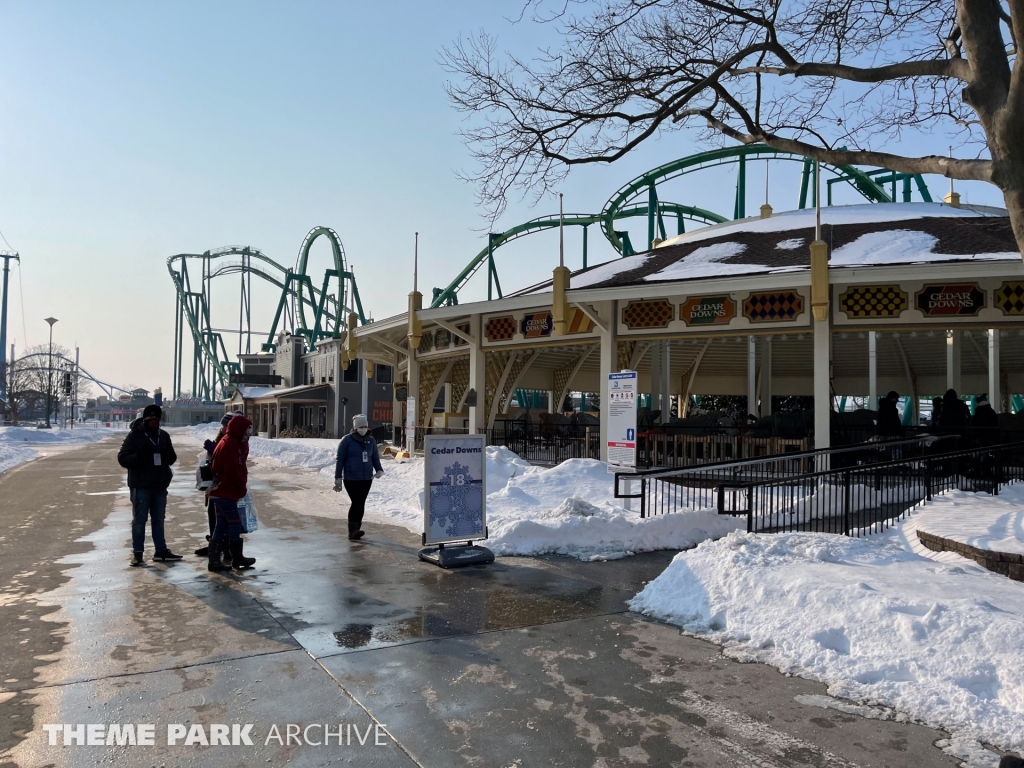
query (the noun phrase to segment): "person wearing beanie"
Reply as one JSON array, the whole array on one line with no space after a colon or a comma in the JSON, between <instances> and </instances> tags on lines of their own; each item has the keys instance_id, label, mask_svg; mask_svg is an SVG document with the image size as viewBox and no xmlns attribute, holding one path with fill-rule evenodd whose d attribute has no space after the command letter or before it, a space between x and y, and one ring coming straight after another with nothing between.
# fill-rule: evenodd
<instances>
[{"instance_id":1,"label":"person wearing beanie","mask_svg":"<svg viewBox=\"0 0 1024 768\"><path fill-rule=\"evenodd\" d=\"M339 492L344 488L351 500L348 518L349 540L357 540L364 536L361 526L366 501L374 478L381 478L383 472L375 439L369 433L367 417L362 413L353 417L353 429L340 443L337 456L334 491Z\"/></svg>"},{"instance_id":2,"label":"person wearing beanie","mask_svg":"<svg viewBox=\"0 0 1024 768\"><path fill-rule=\"evenodd\" d=\"M132 422L118 454L118 464L128 470L127 483L130 489L130 497L133 509L132 536L133 556L130 565L141 566L143 561L146 522L149 518L155 550L154 559L163 561L183 559L168 549L164 534L164 522L167 498L167 489L173 476L171 467L178 459L168 433L160 428L162 412L158 405L148 405L143 411L142 416Z\"/></svg>"}]
</instances>

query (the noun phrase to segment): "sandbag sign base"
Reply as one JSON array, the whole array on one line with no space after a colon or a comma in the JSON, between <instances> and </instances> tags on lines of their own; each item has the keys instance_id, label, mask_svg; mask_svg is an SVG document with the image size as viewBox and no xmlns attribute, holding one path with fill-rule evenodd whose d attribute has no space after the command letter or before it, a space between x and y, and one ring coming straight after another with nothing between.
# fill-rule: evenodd
<instances>
[{"instance_id":1,"label":"sandbag sign base","mask_svg":"<svg viewBox=\"0 0 1024 768\"><path fill-rule=\"evenodd\" d=\"M484 547L467 543L467 545L449 546L442 544L420 550L418 554L420 560L434 564L446 569L493 563L495 557L492 551Z\"/></svg>"}]
</instances>

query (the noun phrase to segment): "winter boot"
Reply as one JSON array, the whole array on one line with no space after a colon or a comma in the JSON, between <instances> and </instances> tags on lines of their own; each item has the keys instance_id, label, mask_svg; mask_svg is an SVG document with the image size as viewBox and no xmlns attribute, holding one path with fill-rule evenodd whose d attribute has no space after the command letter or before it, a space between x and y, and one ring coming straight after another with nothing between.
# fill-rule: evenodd
<instances>
[{"instance_id":1,"label":"winter boot","mask_svg":"<svg viewBox=\"0 0 1024 768\"><path fill-rule=\"evenodd\" d=\"M229 546L232 557L232 567L239 570L253 567L256 561L255 558L245 557L243 551L243 541L240 539L230 542Z\"/></svg>"},{"instance_id":2,"label":"winter boot","mask_svg":"<svg viewBox=\"0 0 1024 768\"><path fill-rule=\"evenodd\" d=\"M229 567L223 564L221 558L224 542L223 538L211 538L209 546L208 565L208 571L215 572L229 570Z\"/></svg>"},{"instance_id":3,"label":"winter boot","mask_svg":"<svg viewBox=\"0 0 1024 768\"><path fill-rule=\"evenodd\" d=\"M167 561L177 561L183 559L183 556L173 553L170 549L165 549L154 553L154 560Z\"/></svg>"},{"instance_id":4,"label":"winter boot","mask_svg":"<svg viewBox=\"0 0 1024 768\"><path fill-rule=\"evenodd\" d=\"M143 555L143 551L134 551L130 564L131 566L136 567L144 565Z\"/></svg>"},{"instance_id":5,"label":"winter boot","mask_svg":"<svg viewBox=\"0 0 1024 768\"><path fill-rule=\"evenodd\" d=\"M362 538L365 534L363 530L359 530L352 533L348 535L349 540L358 540Z\"/></svg>"},{"instance_id":6,"label":"winter boot","mask_svg":"<svg viewBox=\"0 0 1024 768\"><path fill-rule=\"evenodd\" d=\"M194 555L201 557L208 557L209 553L209 545L208 545L195 550ZM209 542L211 537L212 536L208 535L206 537L207 542Z\"/></svg>"}]
</instances>

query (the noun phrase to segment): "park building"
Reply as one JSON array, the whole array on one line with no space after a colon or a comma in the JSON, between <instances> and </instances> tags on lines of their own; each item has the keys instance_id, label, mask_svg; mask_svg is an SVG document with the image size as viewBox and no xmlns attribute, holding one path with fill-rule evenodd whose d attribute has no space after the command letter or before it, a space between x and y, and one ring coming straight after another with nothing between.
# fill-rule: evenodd
<instances>
[{"instance_id":1,"label":"park building","mask_svg":"<svg viewBox=\"0 0 1024 768\"><path fill-rule=\"evenodd\" d=\"M428 431L486 432L492 444L507 444L526 458L557 461L576 455L606 459L606 424L595 404L607 403L609 373L637 370L642 408L638 427L646 442L647 464L661 465L826 447L862 440L873 432L878 396L897 390L905 428L926 430L933 399L952 389L966 399L985 393L1009 429L1024 393L1024 267L1004 209L961 205L956 197L949 202L880 203L822 208L819 232L813 208L775 214L766 204L760 216L729 221L659 240L650 249L570 273L564 290L552 280L492 300L423 308L419 293L410 296L410 311L357 328L359 358L395 369L395 422L415 426L417 446ZM740 418L694 412L695 404L725 398L742 402ZM541 392L534 409L524 392ZM562 410L567 403L579 404L572 413Z\"/></svg>"},{"instance_id":2,"label":"park building","mask_svg":"<svg viewBox=\"0 0 1024 768\"><path fill-rule=\"evenodd\" d=\"M283 332L277 335L274 352L238 355L241 372L223 404L227 411L241 410L253 423L253 433L270 438L283 436L302 437L333 437L347 433L354 415L365 412L371 429L381 436L390 436L392 428L393 370L389 365L378 365L366 360L344 361L344 340L337 338L320 339L309 349L304 337Z\"/></svg>"}]
</instances>

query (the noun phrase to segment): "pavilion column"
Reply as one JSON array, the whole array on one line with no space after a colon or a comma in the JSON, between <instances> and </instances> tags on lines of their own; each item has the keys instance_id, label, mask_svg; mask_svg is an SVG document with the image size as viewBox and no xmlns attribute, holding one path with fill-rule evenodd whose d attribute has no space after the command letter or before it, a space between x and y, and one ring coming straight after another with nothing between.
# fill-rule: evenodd
<instances>
[{"instance_id":1,"label":"pavilion column","mask_svg":"<svg viewBox=\"0 0 1024 768\"><path fill-rule=\"evenodd\" d=\"M618 319L617 314L617 302L602 303L600 311L603 318L607 318L606 329L598 327L600 343L599 375L600 399L600 461L607 461L608 424L607 419L609 397L608 376L617 371L617 347L615 330ZM603 307L608 307L611 311L605 311Z\"/></svg>"},{"instance_id":2,"label":"pavilion column","mask_svg":"<svg viewBox=\"0 0 1024 768\"><path fill-rule=\"evenodd\" d=\"M878 393L877 370L877 335L875 331L868 331L869 369L869 401L868 409L872 411L878 411Z\"/></svg>"},{"instance_id":3,"label":"pavilion column","mask_svg":"<svg viewBox=\"0 0 1024 768\"><path fill-rule=\"evenodd\" d=\"M650 371L652 404L651 410L660 410L659 423L667 423L670 417L671 375L670 346L668 341L655 341L650 348Z\"/></svg>"},{"instance_id":4,"label":"pavilion column","mask_svg":"<svg viewBox=\"0 0 1024 768\"><path fill-rule=\"evenodd\" d=\"M469 351L469 388L475 392L475 405L469 405L469 417L468 424L469 434L478 434L485 433L487 413L486 400L486 354L482 347L481 320L481 315L473 315L470 320L470 335L473 339Z\"/></svg>"},{"instance_id":5,"label":"pavilion column","mask_svg":"<svg viewBox=\"0 0 1024 768\"><path fill-rule=\"evenodd\" d=\"M747 410L750 415L759 416L759 411L757 401L756 378L756 339L752 334L748 339L747 380Z\"/></svg>"},{"instance_id":6,"label":"pavilion column","mask_svg":"<svg viewBox=\"0 0 1024 768\"><path fill-rule=\"evenodd\" d=\"M420 401L423 395L420 392L420 365L417 359L417 352L413 350L409 353L408 366L408 393L410 397L415 398L411 415L411 423L418 428L424 426L418 422L418 413ZM410 446L406 445L411 454L416 446L414 445ZM407 423L409 423L410 416L407 416ZM409 405L408 400L406 404L408 411Z\"/></svg>"},{"instance_id":7,"label":"pavilion column","mask_svg":"<svg viewBox=\"0 0 1024 768\"><path fill-rule=\"evenodd\" d=\"M999 329L988 329L988 346L989 350L988 361L988 390L989 402L996 412L1002 412L1002 401L1000 389L1000 364Z\"/></svg>"},{"instance_id":8,"label":"pavilion column","mask_svg":"<svg viewBox=\"0 0 1024 768\"><path fill-rule=\"evenodd\" d=\"M947 330L947 343L946 352L947 374L947 389L952 389L956 390L957 394L961 394L961 335L959 331L953 330Z\"/></svg>"},{"instance_id":9,"label":"pavilion column","mask_svg":"<svg viewBox=\"0 0 1024 768\"><path fill-rule=\"evenodd\" d=\"M810 247L811 265L811 299L813 330L814 449L826 449L830 447L831 411L831 335L829 318L830 312L830 279L828 271L828 244L820 239L820 234ZM830 466L826 455L820 458L818 470L826 470Z\"/></svg>"},{"instance_id":10,"label":"pavilion column","mask_svg":"<svg viewBox=\"0 0 1024 768\"><path fill-rule=\"evenodd\" d=\"M771 405L772 393L772 339L769 335L762 340L761 355L760 388L760 410L759 415L763 417L771 415L772 411Z\"/></svg>"},{"instance_id":11,"label":"pavilion column","mask_svg":"<svg viewBox=\"0 0 1024 768\"><path fill-rule=\"evenodd\" d=\"M547 393L548 405L548 413L555 414L561 412L561 403L556 403L555 398L557 393L553 390L549 390Z\"/></svg>"}]
</instances>

